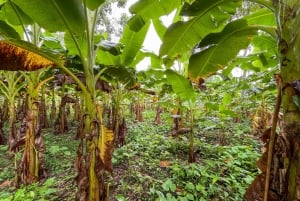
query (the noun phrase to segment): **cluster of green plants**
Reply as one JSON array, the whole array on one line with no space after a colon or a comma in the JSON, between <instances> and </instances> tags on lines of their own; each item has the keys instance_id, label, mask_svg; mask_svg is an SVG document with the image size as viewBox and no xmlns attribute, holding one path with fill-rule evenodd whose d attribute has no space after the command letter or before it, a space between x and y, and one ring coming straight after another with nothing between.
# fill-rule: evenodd
<instances>
[{"instance_id":1,"label":"cluster of green plants","mask_svg":"<svg viewBox=\"0 0 300 201\"><path fill-rule=\"evenodd\" d=\"M258 172L254 162L258 159L261 144L251 136L250 120L246 119L237 123L232 123L233 117L228 116L220 117L198 116L204 113L198 113L194 130L194 142L196 157L196 163L187 163L187 157L189 146L189 134L172 135L173 121L171 114L172 107L166 107L161 115L161 124L154 124L154 118L156 114L155 108L150 105L143 112L144 122L137 122L133 116L126 109L127 127L126 144L115 149L112 160L114 169L113 176L107 174L110 194L110 199L119 201L137 198L144 200L241 200L246 189ZM76 189L74 183L75 174L73 163L78 142L75 138L76 132L74 124L68 133L57 135L53 134L52 128L44 130L43 138L47 147L45 154L46 165L50 179L17 189L10 187L1 190L1 199L14 201L25 200L74 200ZM14 168L5 153L7 146L1 144L2 153L8 167L1 166L0 182L14 179Z\"/></svg>"},{"instance_id":2,"label":"cluster of green plants","mask_svg":"<svg viewBox=\"0 0 300 201\"><path fill-rule=\"evenodd\" d=\"M254 150L247 146L231 147L221 147L210 145L206 148L217 150L217 153L210 153L207 149L206 153L210 155L207 159L201 158L206 156L203 154L198 163L187 164L183 162L174 164L168 168L169 176L163 183L150 189L151 195L158 200L228 200L243 200L243 196L245 190L252 181L257 172L256 168L253 166L253 162L257 159L258 155Z\"/></svg>"},{"instance_id":3,"label":"cluster of green plants","mask_svg":"<svg viewBox=\"0 0 300 201\"><path fill-rule=\"evenodd\" d=\"M126 145L115 150L113 161L114 168L118 173L122 169L123 175L115 176L119 179L110 181L112 189L117 189L113 199L118 200L123 200L130 199L132 195L144 200L155 200L159 201L170 200L243 200L243 195L246 189L258 173L255 163L259 156L260 143L255 140L249 135L251 130L247 124L249 122L240 123L228 126L222 130L215 129L207 130L210 124L203 125L201 129L196 129L195 142L197 161L194 163L187 163L187 155L189 144L188 136L186 134L175 137L170 134L171 126L169 122L170 115L164 115L162 119L165 123L161 125L155 125L149 124L154 117L153 111L145 111L147 117L144 122L134 123L130 122L129 131ZM227 136L229 144L224 145L218 144L218 140L211 136L222 132L228 132ZM161 166L160 162L166 162L167 166Z\"/></svg>"},{"instance_id":4,"label":"cluster of green plants","mask_svg":"<svg viewBox=\"0 0 300 201\"><path fill-rule=\"evenodd\" d=\"M41 184L35 183L27 186L23 186L15 191L13 194L10 192L6 192L8 191L1 192L0 199L2 201L50 201L59 200L58 196L55 194L57 190L56 187L56 182L57 182L54 177L51 177Z\"/></svg>"}]
</instances>

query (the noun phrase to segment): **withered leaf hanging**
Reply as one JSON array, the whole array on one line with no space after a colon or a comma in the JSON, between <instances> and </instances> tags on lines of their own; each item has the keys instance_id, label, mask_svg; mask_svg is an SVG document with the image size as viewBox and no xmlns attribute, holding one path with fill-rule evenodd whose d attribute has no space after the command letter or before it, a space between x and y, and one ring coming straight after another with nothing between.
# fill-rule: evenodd
<instances>
[{"instance_id":1,"label":"withered leaf hanging","mask_svg":"<svg viewBox=\"0 0 300 201\"><path fill-rule=\"evenodd\" d=\"M57 55L52 54L41 49L30 43L23 41L12 40L6 41L2 40L4 41L0 41L0 70L19 71L32 71L48 67L54 67L58 65L63 65L63 60Z\"/></svg>"},{"instance_id":2,"label":"withered leaf hanging","mask_svg":"<svg viewBox=\"0 0 300 201\"><path fill-rule=\"evenodd\" d=\"M105 170L106 170L111 173L112 173L113 170L112 165L112 158L114 146L114 135L113 131L102 125L101 128L101 136L99 139L98 144L98 148L100 151L100 157L104 166Z\"/></svg>"}]
</instances>

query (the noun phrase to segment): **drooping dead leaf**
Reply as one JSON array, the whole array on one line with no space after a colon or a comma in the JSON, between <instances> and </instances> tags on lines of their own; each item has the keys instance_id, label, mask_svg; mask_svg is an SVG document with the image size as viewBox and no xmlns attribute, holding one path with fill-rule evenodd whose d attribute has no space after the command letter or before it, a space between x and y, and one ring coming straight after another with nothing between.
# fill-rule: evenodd
<instances>
[{"instance_id":1,"label":"drooping dead leaf","mask_svg":"<svg viewBox=\"0 0 300 201\"><path fill-rule=\"evenodd\" d=\"M262 173L258 175L248 188L245 193L244 198L247 201L263 201L265 185L265 177L266 177L265 173ZM281 199L276 195L276 193L275 192L269 191L268 201L277 201Z\"/></svg>"},{"instance_id":2,"label":"drooping dead leaf","mask_svg":"<svg viewBox=\"0 0 300 201\"><path fill-rule=\"evenodd\" d=\"M100 151L100 157L103 163L105 170L110 171L108 172L112 173L112 158L114 147L114 135L113 131L109 129L102 125L101 128L101 135L98 144L98 148Z\"/></svg>"},{"instance_id":3,"label":"drooping dead leaf","mask_svg":"<svg viewBox=\"0 0 300 201\"><path fill-rule=\"evenodd\" d=\"M259 171L266 172L267 168L267 162L268 156L268 152L266 152L268 151L264 152L260 158L256 163L256 166L261 170ZM268 144L267 145L268 147Z\"/></svg>"},{"instance_id":4,"label":"drooping dead leaf","mask_svg":"<svg viewBox=\"0 0 300 201\"><path fill-rule=\"evenodd\" d=\"M0 41L0 62L1 60L0 69L2 70L19 71L17 70L26 71L32 71L51 66L53 67L56 66L55 63L39 55L29 51L8 43L4 41Z\"/></svg>"},{"instance_id":5,"label":"drooping dead leaf","mask_svg":"<svg viewBox=\"0 0 300 201\"><path fill-rule=\"evenodd\" d=\"M83 140L81 140L77 150L77 158L75 164L77 175L75 179L77 186L76 200L86 200L87 194L87 188L89 184L89 183L86 164L84 160L83 151Z\"/></svg>"},{"instance_id":6,"label":"drooping dead leaf","mask_svg":"<svg viewBox=\"0 0 300 201\"><path fill-rule=\"evenodd\" d=\"M271 132L271 127L267 129L266 129L260 137L261 141L265 143L267 143L270 138Z\"/></svg>"}]
</instances>

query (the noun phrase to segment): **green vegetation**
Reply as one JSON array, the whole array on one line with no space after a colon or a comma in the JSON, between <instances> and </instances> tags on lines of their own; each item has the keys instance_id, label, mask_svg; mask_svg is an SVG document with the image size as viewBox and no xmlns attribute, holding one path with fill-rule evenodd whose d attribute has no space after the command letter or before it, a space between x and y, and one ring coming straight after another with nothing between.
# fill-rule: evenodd
<instances>
[{"instance_id":1,"label":"green vegetation","mask_svg":"<svg viewBox=\"0 0 300 201\"><path fill-rule=\"evenodd\" d=\"M128 117L128 131L125 145L115 149L113 160L113 176L106 175L109 184L110 200L200 200L241 200L246 189L258 172L254 162L258 159L260 144L250 134L249 120L241 123L229 124L226 119L222 120L224 125L231 125L221 128L210 128L213 123L208 119L195 129L195 150L197 159L195 163L188 163L187 158L189 142L187 134L173 136L170 131L172 130L172 118L166 111L162 116L162 124L158 125L151 124L155 117L155 111L151 109L144 112L144 122L135 122L134 118ZM59 135L54 135L52 129L43 130L43 137L46 144L45 161L47 172L47 179L15 190L12 183L0 188L0 200L10 201L33 200L37 201L48 200L74 200L76 189L74 181L75 177L74 163L75 159L74 154L79 143L75 139L76 133L75 126L69 132ZM6 155L7 145L1 145L1 165L0 184L14 179L14 168L10 158Z\"/></svg>"},{"instance_id":2,"label":"green vegetation","mask_svg":"<svg viewBox=\"0 0 300 201\"><path fill-rule=\"evenodd\" d=\"M293 0L147 0L138 0L129 7L130 16L123 14L117 24L111 23L109 15L114 6L125 7L127 0L67 0L0 0L0 7L0 113L1 179L0 188L5 200L59 200L72 199L77 201L138 200L235 200L291 201L299 200L300 150L300 56L300 14L300 2ZM147 34L153 27L162 42L158 54L144 50L143 45ZM137 67L145 58L150 61L145 71L138 72ZM161 20L166 16L172 17L170 25L166 26ZM261 151L264 151L259 160L255 163Z\"/></svg>"}]
</instances>

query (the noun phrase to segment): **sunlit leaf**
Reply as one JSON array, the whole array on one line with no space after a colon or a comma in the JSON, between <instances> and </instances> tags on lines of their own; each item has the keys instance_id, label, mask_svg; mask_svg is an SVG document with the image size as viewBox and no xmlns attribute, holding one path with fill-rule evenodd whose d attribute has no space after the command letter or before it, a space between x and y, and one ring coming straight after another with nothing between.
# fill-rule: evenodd
<instances>
[{"instance_id":1,"label":"sunlit leaf","mask_svg":"<svg viewBox=\"0 0 300 201\"><path fill-rule=\"evenodd\" d=\"M13 3L11 4L7 2L7 3L4 4L2 8L4 11L7 22L8 22L13 25L20 25L25 24L25 25L29 24L33 24L33 20L26 14L17 6Z\"/></svg>"},{"instance_id":2,"label":"sunlit leaf","mask_svg":"<svg viewBox=\"0 0 300 201\"><path fill-rule=\"evenodd\" d=\"M85 34L83 32L81 36L76 36L76 39L77 43L78 44L74 43L73 37L67 32L64 36L64 42L67 49L69 55L76 55L80 56L87 57L87 39ZM77 44L80 47L78 48L77 48ZM81 52L81 53L79 52L80 50Z\"/></svg>"},{"instance_id":3,"label":"sunlit leaf","mask_svg":"<svg viewBox=\"0 0 300 201\"><path fill-rule=\"evenodd\" d=\"M270 53L270 56L276 55L277 53L277 43L274 37L273 37L269 35L264 34L260 34L260 35L254 37L251 43L253 46L253 54L262 52L266 53Z\"/></svg>"},{"instance_id":4,"label":"sunlit leaf","mask_svg":"<svg viewBox=\"0 0 300 201\"><path fill-rule=\"evenodd\" d=\"M42 0L44 1L36 0L12 0L12 2L16 4L21 10L29 16L42 27L49 31L53 32L58 31L65 31L69 28L72 32L80 34L84 32L85 28L84 11L83 6L81 1L75 0L63 0L65 1L57 0Z\"/></svg>"},{"instance_id":5,"label":"sunlit leaf","mask_svg":"<svg viewBox=\"0 0 300 201\"><path fill-rule=\"evenodd\" d=\"M153 19L152 22L154 27L156 31L156 32L161 40L163 40L163 37L167 29L164 25L160 19Z\"/></svg>"},{"instance_id":6,"label":"sunlit leaf","mask_svg":"<svg viewBox=\"0 0 300 201\"><path fill-rule=\"evenodd\" d=\"M47 48L53 50L53 51L64 52L65 50L62 45L60 41L56 38L52 36L51 37L45 36L46 37L41 37L42 41L42 46Z\"/></svg>"},{"instance_id":7,"label":"sunlit leaf","mask_svg":"<svg viewBox=\"0 0 300 201\"><path fill-rule=\"evenodd\" d=\"M209 35L200 43L199 48L196 53L191 56L189 63L189 75L193 77L202 76L206 76L219 70L224 68L232 59L236 57L240 50L247 48L251 41L254 35L256 35L258 28L248 26L246 20L238 20L230 23L226 26L222 32L218 33L214 33Z\"/></svg>"},{"instance_id":8,"label":"sunlit leaf","mask_svg":"<svg viewBox=\"0 0 300 201\"><path fill-rule=\"evenodd\" d=\"M97 64L108 65L121 65L121 56L119 55L114 55L109 52L110 51L105 51L104 49L100 49L97 51L96 60Z\"/></svg>"},{"instance_id":9,"label":"sunlit leaf","mask_svg":"<svg viewBox=\"0 0 300 201\"><path fill-rule=\"evenodd\" d=\"M169 69L164 72L166 73L168 82L171 84L174 91L183 101L192 100L192 101L195 99L194 92L193 88L191 84L186 78L181 75L170 69Z\"/></svg>"},{"instance_id":10,"label":"sunlit leaf","mask_svg":"<svg viewBox=\"0 0 300 201\"><path fill-rule=\"evenodd\" d=\"M143 17L139 15L137 15L133 16L133 17L129 19L128 23L127 23L131 30L137 32L146 24L146 22Z\"/></svg>"},{"instance_id":11,"label":"sunlit leaf","mask_svg":"<svg viewBox=\"0 0 300 201\"><path fill-rule=\"evenodd\" d=\"M163 15L165 15L169 13L179 6L181 4L181 0L175 0L169 1L171 0L140 0L134 4L130 7L129 11L134 14L138 14L145 18L158 18Z\"/></svg>"},{"instance_id":12,"label":"sunlit leaf","mask_svg":"<svg viewBox=\"0 0 300 201\"><path fill-rule=\"evenodd\" d=\"M143 26L144 27L137 32L132 31L129 27L130 26L126 26L121 39L120 40L121 43L125 46L123 50L121 58L122 58L122 64L125 65L130 65L130 64L134 59L136 56L136 55L141 48L146 36L148 30L149 24L148 22L147 25Z\"/></svg>"},{"instance_id":13,"label":"sunlit leaf","mask_svg":"<svg viewBox=\"0 0 300 201\"><path fill-rule=\"evenodd\" d=\"M136 56L133 61L132 60L131 66L137 66L145 57L145 55L143 51L139 51L136 55Z\"/></svg>"},{"instance_id":14,"label":"sunlit leaf","mask_svg":"<svg viewBox=\"0 0 300 201\"><path fill-rule=\"evenodd\" d=\"M222 102L224 105L230 104L232 100L232 98L231 94L227 93L225 93L223 97Z\"/></svg>"},{"instance_id":15,"label":"sunlit leaf","mask_svg":"<svg viewBox=\"0 0 300 201\"><path fill-rule=\"evenodd\" d=\"M182 14L196 15L188 21L180 21L171 25L166 32L163 39L163 43L160 49L160 55L167 55L173 57L178 54L183 54L191 51L197 43L210 33L216 32L220 32L226 22L231 16L231 11L240 5L242 1L231 1L215 0L213 1L199 0L200 3L204 5L204 7L197 7L195 11L194 10L190 11L191 10L182 11ZM193 7L189 8L193 10Z\"/></svg>"},{"instance_id":16,"label":"sunlit leaf","mask_svg":"<svg viewBox=\"0 0 300 201\"><path fill-rule=\"evenodd\" d=\"M259 25L257 24L268 26L276 26L276 21L274 13L269 9L265 8L263 9L259 9L259 10L244 17L244 19L246 19L248 23L248 25Z\"/></svg>"},{"instance_id":17,"label":"sunlit leaf","mask_svg":"<svg viewBox=\"0 0 300 201\"><path fill-rule=\"evenodd\" d=\"M81 0L86 3L87 8L88 8L92 10L94 10L98 8L101 4L105 2L105 0Z\"/></svg>"}]
</instances>

